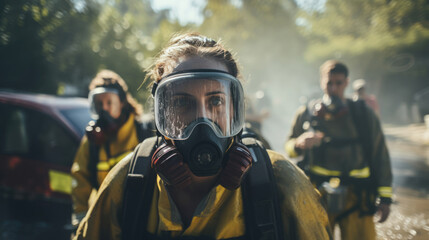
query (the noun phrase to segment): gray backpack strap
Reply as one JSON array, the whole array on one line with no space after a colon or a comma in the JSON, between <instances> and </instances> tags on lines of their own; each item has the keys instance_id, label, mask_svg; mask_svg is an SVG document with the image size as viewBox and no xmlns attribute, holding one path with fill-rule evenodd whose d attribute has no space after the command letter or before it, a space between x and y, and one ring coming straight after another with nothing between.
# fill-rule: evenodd
<instances>
[{"instance_id":1,"label":"gray backpack strap","mask_svg":"<svg viewBox=\"0 0 429 240\"><path fill-rule=\"evenodd\" d=\"M156 129L155 124L150 118L149 120L145 119L146 120L140 121L135 120L135 123L134 121L137 131L137 135L139 142L143 142L146 138L150 138L151 137L156 136Z\"/></svg>"},{"instance_id":2,"label":"gray backpack strap","mask_svg":"<svg viewBox=\"0 0 429 240\"><path fill-rule=\"evenodd\" d=\"M281 212L277 190L276 181L274 176L270 158L266 150L260 142L253 138L243 138L242 141L251 152L253 160L252 166L249 171L242 185L243 201L245 210L246 234L248 239L284 239L283 224L282 226Z\"/></svg>"},{"instance_id":3,"label":"gray backpack strap","mask_svg":"<svg viewBox=\"0 0 429 240\"><path fill-rule=\"evenodd\" d=\"M126 240L131 239L142 239L142 226L147 226L148 207L150 204L151 197L146 196L152 196L156 174L151 170L151 158L153 153L157 146L158 140L157 136L146 139L135 148L130 164L125 187L123 201L122 230L122 239Z\"/></svg>"}]
</instances>

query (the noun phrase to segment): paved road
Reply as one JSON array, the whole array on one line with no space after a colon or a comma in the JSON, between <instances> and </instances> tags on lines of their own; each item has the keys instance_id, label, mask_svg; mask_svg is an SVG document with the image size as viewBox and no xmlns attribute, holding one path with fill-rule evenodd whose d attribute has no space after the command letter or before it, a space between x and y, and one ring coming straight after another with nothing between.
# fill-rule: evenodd
<instances>
[{"instance_id":1,"label":"paved road","mask_svg":"<svg viewBox=\"0 0 429 240\"><path fill-rule=\"evenodd\" d=\"M385 125L384 130L392 160L392 166L394 177L393 188L394 186L394 203L392 207L391 215L385 223L376 225L377 227L378 239L388 240L395 239L402 239L425 240L429 240L429 131L424 124L414 124L416 125L399 126Z\"/></svg>"}]
</instances>

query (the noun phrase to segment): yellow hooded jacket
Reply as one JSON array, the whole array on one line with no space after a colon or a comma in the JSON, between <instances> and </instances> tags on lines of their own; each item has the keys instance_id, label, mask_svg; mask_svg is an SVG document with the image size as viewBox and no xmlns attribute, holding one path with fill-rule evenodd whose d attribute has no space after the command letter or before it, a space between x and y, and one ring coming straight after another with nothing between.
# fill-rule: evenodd
<instances>
[{"instance_id":1,"label":"yellow hooded jacket","mask_svg":"<svg viewBox=\"0 0 429 240\"><path fill-rule=\"evenodd\" d=\"M74 160L71 171L73 179L72 184L72 197L74 214L78 221L82 219L88 210L89 203L94 199L96 193L96 189L94 189L90 181L90 171L88 167L90 159L90 150L88 138L85 135L82 140ZM135 122L135 116L132 112L128 119L118 131L116 139L110 142L109 147L111 157L109 159L106 151L105 146L101 146L99 152L99 161L97 165L97 179L100 186L109 171L122 159L127 155L132 152L139 142Z\"/></svg>"},{"instance_id":2,"label":"yellow hooded jacket","mask_svg":"<svg viewBox=\"0 0 429 240\"><path fill-rule=\"evenodd\" d=\"M149 216L148 224L146 228L149 233L159 236L173 238L202 236L214 239L225 239L243 236L245 232L242 197L240 188L233 191L228 190L219 185L213 188L197 207L190 225L184 229L177 209L170 198L162 180L158 177L155 185ZM320 196L303 172L292 163L276 152L268 151L273 167L275 177L277 181L285 238L292 233L304 240L322 240L331 238L328 219L325 211L319 202ZM123 192L131 158L131 154L117 164L108 175L100 188L96 200L79 226L75 239L121 239L121 224ZM289 228L294 225L294 229Z\"/></svg>"}]
</instances>

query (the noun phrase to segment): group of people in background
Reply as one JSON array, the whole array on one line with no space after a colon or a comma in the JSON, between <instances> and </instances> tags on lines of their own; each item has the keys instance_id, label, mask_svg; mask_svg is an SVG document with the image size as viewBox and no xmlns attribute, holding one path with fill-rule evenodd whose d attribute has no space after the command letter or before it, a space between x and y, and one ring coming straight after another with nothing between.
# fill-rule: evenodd
<instances>
[{"instance_id":1,"label":"group of people in background","mask_svg":"<svg viewBox=\"0 0 429 240\"><path fill-rule=\"evenodd\" d=\"M90 83L88 96L94 121L89 123L72 167L73 223L76 227L74 239L332 239L335 225L339 225L342 239L376 239L374 214L380 214L379 222L384 222L389 216L392 199L392 175L389 155L380 124L378 104L373 96L365 94L365 79L357 80L352 85L357 94L351 99L346 98L344 92L349 83L349 71L344 63L331 59L320 66L320 85L324 94L321 99L315 99L298 109L285 145L287 157L270 149L270 137L261 135L261 123L268 113L258 113L244 106L245 98L239 69L232 53L219 42L196 33L188 33L173 37L157 58L147 75L147 80L151 82L154 107L150 120L144 120L141 106L130 94L124 80L117 74L109 70L101 70Z\"/></svg>"}]
</instances>

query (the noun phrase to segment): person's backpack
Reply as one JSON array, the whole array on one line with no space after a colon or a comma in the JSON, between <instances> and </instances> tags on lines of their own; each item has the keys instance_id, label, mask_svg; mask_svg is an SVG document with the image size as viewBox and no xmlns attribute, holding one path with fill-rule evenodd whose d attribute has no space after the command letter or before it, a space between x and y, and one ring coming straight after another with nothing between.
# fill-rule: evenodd
<instances>
[{"instance_id":1,"label":"person's backpack","mask_svg":"<svg viewBox=\"0 0 429 240\"><path fill-rule=\"evenodd\" d=\"M241 186L243 198L245 222L246 226L246 235L241 239L284 239L284 235L276 184L270 159L267 152L260 142L252 138L242 138L242 142L249 148L253 158L253 164ZM132 157L124 191L122 223L122 239L126 240L143 239L161 239L149 234L146 230L147 222L155 184L156 174L150 165L152 154L158 146L160 141L159 137L148 138L136 148Z\"/></svg>"},{"instance_id":2,"label":"person's backpack","mask_svg":"<svg viewBox=\"0 0 429 240\"><path fill-rule=\"evenodd\" d=\"M272 149L271 145L269 143L263 136L260 130L259 130L249 123L246 122L245 126L243 129L241 136L243 138L254 138L262 143L264 148L268 149Z\"/></svg>"}]
</instances>

